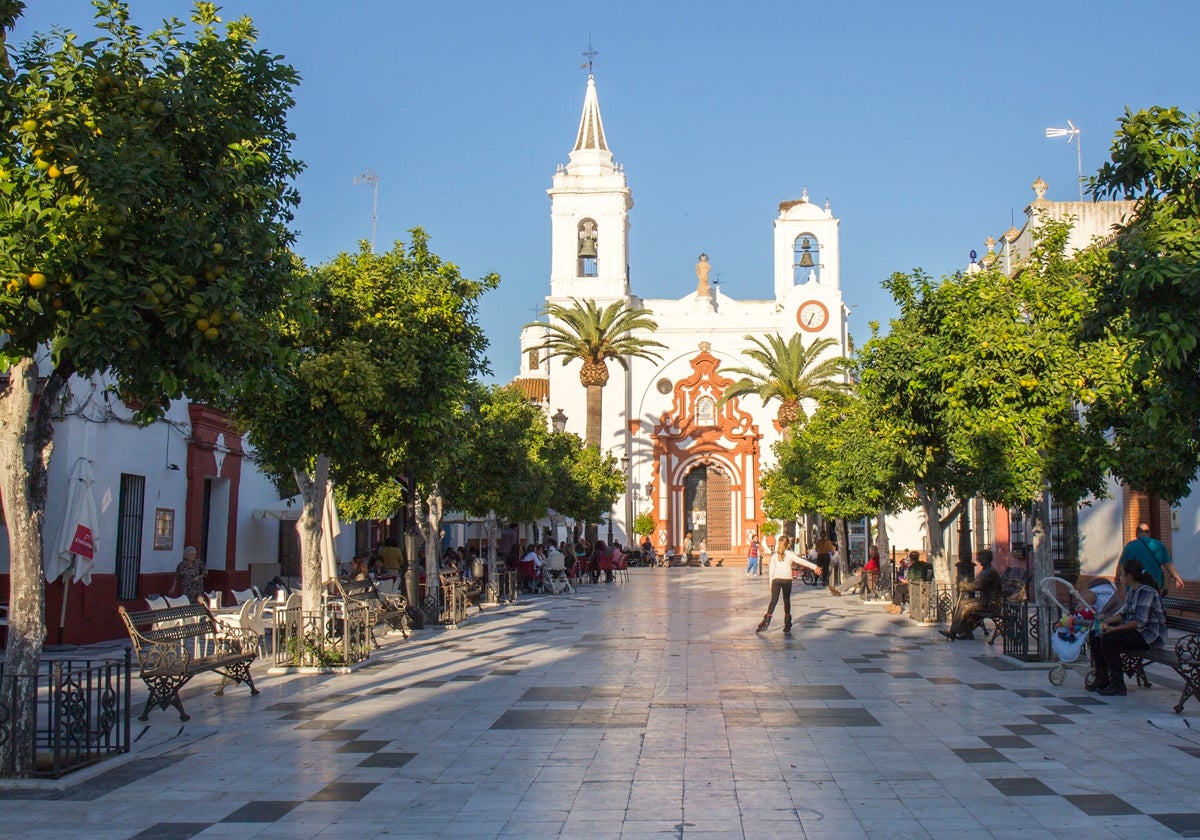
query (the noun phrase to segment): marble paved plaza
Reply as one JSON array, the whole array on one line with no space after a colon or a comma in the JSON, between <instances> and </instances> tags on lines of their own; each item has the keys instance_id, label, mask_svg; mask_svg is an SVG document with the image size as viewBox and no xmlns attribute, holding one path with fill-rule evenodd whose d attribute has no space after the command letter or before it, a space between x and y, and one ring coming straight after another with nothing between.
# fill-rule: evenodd
<instances>
[{"instance_id":1,"label":"marble paved plaza","mask_svg":"<svg viewBox=\"0 0 1200 840\"><path fill-rule=\"evenodd\" d=\"M365 668L346 676L256 675L262 695L232 686L221 699L210 695L215 681L194 681L183 697L193 720L182 725L173 711L153 711L148 724L135 723L133 756L67 790L10 789L0 793L0 836L8 838L479 838L940 838L1164 838L1200 836L1200 715L1200 703L1173 715L1179 683L1160 667L1154 689L1132 689L1126 698L1102 698L1084 691L1080 668L1054 688L1044 667L1020 667L980 641L949 644L937 632L853 599L806 587L796 596L794 633L753 633L767 598L766 580L730 568L632 570L629 582L585 587L575 596L537 596L475 616L458 629L426 629L405 642L391 637Z\"/></svg>"}]
</instances>

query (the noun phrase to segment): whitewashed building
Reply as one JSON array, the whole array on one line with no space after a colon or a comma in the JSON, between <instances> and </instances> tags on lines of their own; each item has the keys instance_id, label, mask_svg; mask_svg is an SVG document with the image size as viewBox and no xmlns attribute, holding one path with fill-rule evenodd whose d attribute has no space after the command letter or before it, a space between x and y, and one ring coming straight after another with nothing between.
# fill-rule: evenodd
<instances>
[{"instance_id":1,"label":"whitewashed building","mask_svg":"<svg viewBox=\"0 0 1200 840\"><path fill-rule=\"evenodd\" d=\"M630 212L635 204L623 168L615 162L604 131L594 78L589 76L579 127L566 165L559 164L548 192L551 203L551 274L547 302L570 306L572 299L592 299L602 306L617 300L650 310L659 329L650 337L666 345L657 361L630 358L628 373L613 361L603 396L603 451L611 453L626 468L628 491L613 513L615 538L632 543L627 523L639 512L651 512L657 523L653 539L658 552L677 552L687 532L692 532L697 547L703 538L711 555L742 553L764 518L758 483L780 433L775 420L777 404L765 407L755 398L734 399L717 409L722 392L736 379L720 372L725 368L754 365L742 355L748 336L803 334L807 343L825 336L835 340L834 353L845 354L848 311L840 290L838 224L829 207L811 204L805 191L799 199L781 202L773 224L774 296L766 300L734 300L708 281L709 257L699 254L695 265L679 266L679 298L643 299L631 285L629 261ZM551 413L561 410L567 417L567 430L584 436L586 394L579 380L580 364L549 360L540 352L545 330L529 325L521 334L522 363L516 383Z\"/></svg>"}]
</instances>

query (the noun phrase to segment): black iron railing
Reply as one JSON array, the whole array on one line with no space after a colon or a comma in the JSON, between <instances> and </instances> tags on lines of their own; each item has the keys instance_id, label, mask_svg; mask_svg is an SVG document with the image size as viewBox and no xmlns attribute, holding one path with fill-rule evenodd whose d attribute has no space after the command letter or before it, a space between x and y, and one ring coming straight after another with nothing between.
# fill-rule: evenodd
<instances>
[{"instance_id":1,"label":"black iron railing","mask_svg":"<svg viewBox=\"0 0 1200 840\"><path fill-rule=\"evenodd\" d=\"M370 611L368 605L350 600L328 602L322 611L310 613L299 608L276 610L274 622L274 665L282 667L326 668L347 668L370 657L371 643Z\"/></svg>"},{"instance_id":2,"label":"black iron railing","mask_svg":"<svg viewBox=\"0 0 1200 840\"><path fill-rule=\"evenodd\" d=\"M4 674L4 663L0 663L0 746L13 743L16 712L33 695L37 704L35 737L30 758L34 776L57 778L115 754L128 753L131 739L130 685L131 665L130 651L126 650L123 658L98 661L82 660L48 660L41 662L36 676ZM19 754L12 750L2 750L8 761L0 770L1 777L15 777Z\"/></svg>"},{"instance_id":3,"label":"black iron railing","mask_svg":"<svg viewBox=\"0 0 1200 840\"><path fill-rule=\"evenodd\" d=\"M1037 662L1051 660L1050 636L1054 629L1049 606L1027 602L1017 602L1005 601L1002 608L1003 646L1004 654L1026 662Z\"/></svg>"}]
</instances>

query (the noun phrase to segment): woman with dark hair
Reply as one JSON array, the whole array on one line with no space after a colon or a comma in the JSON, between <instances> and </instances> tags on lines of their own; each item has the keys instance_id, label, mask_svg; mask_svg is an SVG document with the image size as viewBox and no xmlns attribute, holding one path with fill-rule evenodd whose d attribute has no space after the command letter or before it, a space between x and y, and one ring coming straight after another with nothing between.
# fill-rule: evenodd
<instances>
[{"instance_id":1,"label":"woman with dark hair","mask_svg":"<svg viewBox=\"0 0 1200 840\"><path fill-rule=\"evenodd\" d=\"M770 559L768 570L770 580L771 594L770 600L766 613L756 629L756 633L761 633L767 630L771 621L773 610L782 595L784 610L784 620L783 633L789 633L792 627L791 604L791 596L794 567L803 565L816 570L816 565L792 551L792 539L786 536L778 538L775 554Z\"/></svg>"},{"instance_id":2,"label":"woman with dark hair","mask_svg":"<svg viewBox=\"0 0 1200 840\"><path fill-rule=\"evenodd\" d=\"M1166 638L1165 616L1161 599L1153 576L1143 568L1141 561L1136 558L1127 558L1121 568L1122 580L1117 584L1128 589L1125 605L1120 614L1105 620L1091 639L1091 656L1096 675L1095 681L1086 688L1105 696L1124 696L1126 692L1121 665L1121 655L1126 652L1162 648Z\"/></svg>"}]
</instances>

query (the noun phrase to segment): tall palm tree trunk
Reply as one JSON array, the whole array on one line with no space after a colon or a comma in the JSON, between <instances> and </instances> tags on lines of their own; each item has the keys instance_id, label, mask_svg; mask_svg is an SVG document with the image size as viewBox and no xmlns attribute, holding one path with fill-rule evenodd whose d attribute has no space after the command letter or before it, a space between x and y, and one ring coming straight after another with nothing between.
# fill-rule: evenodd
<instances>
[{"instance_id":1,"label":"tall palm tree trunk","mask_svg":"<svg viewBox=\"0 0 1200 840\"><path fill-rule=\"evenodd\" d=\"M588 384L586 388L586 416L585 443L600 446L602 433L602 407L603 385L594 385Z\"/></svg>"}]
</instances>

